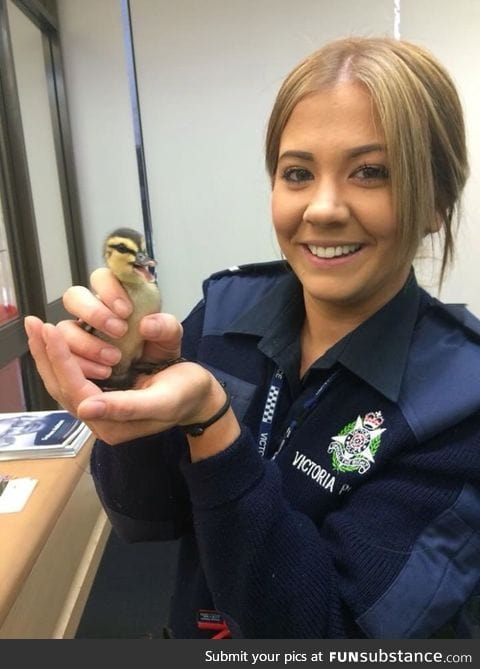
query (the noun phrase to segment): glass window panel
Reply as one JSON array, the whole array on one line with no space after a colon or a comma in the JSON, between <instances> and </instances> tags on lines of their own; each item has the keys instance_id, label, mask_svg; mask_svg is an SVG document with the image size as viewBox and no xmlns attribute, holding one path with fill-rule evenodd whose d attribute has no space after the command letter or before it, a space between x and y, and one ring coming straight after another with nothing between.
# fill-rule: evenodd
<instances>
[{"instance_id":1,"label":"glass window panel","mask_svg":"<svg viewBox=\"0 0 480 669\"><path fill-rule=\"evenodd\" d=\"M58 299L72 282L68 252L64 218L48 94L48 86L43 45L42 32L9 0L8 7L9 20L15 68L27 156L46 292L48 302Z\"/></svg>"},{"instance_id":2,"label":"glass window panel","mask_svg":"<svg viewBox=\"0 0 480 669\"><path fill-rule=\"evenodd\" d=\"M0 204L0 327L7 321L16 317L17 313L17 303L15 295L13 278L12 273L9 253L8 249L1 203Z\"/></svg>"},{"instance_id":3,"label":"glass window panel","mask_svg":"<svg viewBox=\"0 0 480 669\"><path fill-rule=\"evenodd\" d=\"M21 371L21 362L19 358L16 358L0 369L0 412L26 411L26 406Z\"/></svg>"}]
</instances>

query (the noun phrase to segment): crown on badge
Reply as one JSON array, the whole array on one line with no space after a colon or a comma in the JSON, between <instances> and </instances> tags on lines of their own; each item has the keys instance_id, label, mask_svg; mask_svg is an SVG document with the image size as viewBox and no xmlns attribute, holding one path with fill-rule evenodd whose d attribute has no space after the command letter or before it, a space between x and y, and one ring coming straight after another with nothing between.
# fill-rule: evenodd
<instances>
[{"instance_id":1,"label":"crown on badge","mask_svg":"<svg viewBox=\"0 0 480 669\"><path fill-rule=\"evenodd\" d=\"M381 424L383 424L384 420L381 411L375 412L370 412L364 416L363 426L368 429L373 430L379 428Z\"/></svg>"}]
</instances>

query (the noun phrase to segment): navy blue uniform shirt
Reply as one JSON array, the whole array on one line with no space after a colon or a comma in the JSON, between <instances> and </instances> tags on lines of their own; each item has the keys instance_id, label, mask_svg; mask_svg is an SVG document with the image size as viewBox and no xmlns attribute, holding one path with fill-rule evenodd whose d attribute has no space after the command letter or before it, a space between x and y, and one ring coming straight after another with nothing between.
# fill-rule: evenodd
<instances>
[{"instance_id":1,"label":"navy blue uniform shirt","mask_svg":"<svg viewBox=\"0 0 480 669\"><path fill-rule=\"evenodd\" d=\"M97 441L92 456L92 471L100 497L116 531L128 541L182 538L170 623L175 638L211 637L202 621L211 617L224 620L233 637L259 638L430 637L453 621L458 636L475 634L475 597L480 578L480 324L464 307L446 307L419 288L412 273L403 289L390 302L324 354L301 380L299 335L304 316L302 289L296 277L281 263L268 263L215 274L204 284L204 298L184 322L183 355L208 367L229 388L235 412L242 428L240 437L223 452L192 465L186 440L180 429L112 447Z\"/></svg>"}]
</instances>

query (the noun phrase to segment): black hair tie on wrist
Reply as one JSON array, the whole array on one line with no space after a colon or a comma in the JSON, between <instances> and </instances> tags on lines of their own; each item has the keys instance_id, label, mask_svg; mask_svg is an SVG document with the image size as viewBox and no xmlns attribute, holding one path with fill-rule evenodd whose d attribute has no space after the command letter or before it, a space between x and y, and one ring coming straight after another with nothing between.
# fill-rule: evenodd
<instances>
[{"instance_id":1,"label":"black hair tie on wrist","mask_svg":"<svg viewBox=\"0 0 480 669\"><path fill-rule=\"evenodd\" d=\"M219 420L228 410L231 404L231 397L226 388L226 384L224 382L220 382L220 384L224 390L226 395L226 400L222 407L209 419L203 422L180 426L188 435L195 437L201 436L207 428Z\"/></svg>"}]
</instances>

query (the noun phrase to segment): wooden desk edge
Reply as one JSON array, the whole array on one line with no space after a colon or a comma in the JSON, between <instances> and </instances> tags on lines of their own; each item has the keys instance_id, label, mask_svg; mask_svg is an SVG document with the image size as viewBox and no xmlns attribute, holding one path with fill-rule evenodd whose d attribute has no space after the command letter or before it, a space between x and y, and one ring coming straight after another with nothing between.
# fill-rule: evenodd
<instances>
[{"instance_id":1,"label":"wooden desk edge","mask_svg":"<svg viewBox=\"0 0 480 669\"><path fill-rule=\"evenodd\" d=\"M0 625L2 625L63 510L70 498L82 474L89 470L89 458L95 437L90 437L75 458L47 458L31 460L4 461L0 463L0 472L17 477L27 476L39 480L25 507L20 513L0 514L0 544L3 548L0 552Z\"/></svg>"}]
</instances>

